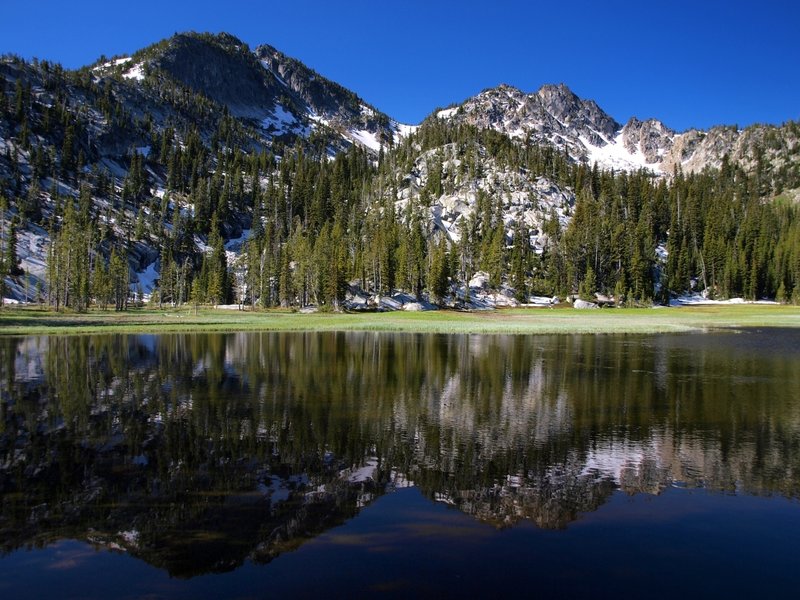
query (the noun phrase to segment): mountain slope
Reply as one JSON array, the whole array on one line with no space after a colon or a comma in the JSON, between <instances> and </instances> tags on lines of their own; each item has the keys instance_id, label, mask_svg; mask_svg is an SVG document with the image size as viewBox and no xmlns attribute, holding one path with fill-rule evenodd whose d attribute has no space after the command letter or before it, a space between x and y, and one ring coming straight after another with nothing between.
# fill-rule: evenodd
<instances>
[{"instance_id":1,"label":"mountain slope","mask_svg":"<svg viewBox=\"0 0 800 600\"><path fill-rule=\"evenodd\" d=\"M331 153L341 150L351 143L358 143L377 153L381 146L393 143L398 124L348 90L316 73L301 63L265 45L253 51L242 41L228 34L216 35L189 33L180 34L144 49L131 56L100 63L93 70L100 76L117 76L146 88L166 79L205 97L226 109L232 115L253 128L264 144L276 138L308 138L314 131L328 135Z\"/></svg>"},{"instance_id":2,"label":"mountain slope","mask_svg":"<svg viewBox=\"0 0 800 600\"><path fill-rule=\"evenodd\" d=\"M286 89L301 105L313 124L323 124L341 133L344 137L376 151L383 145L388 147L394 143L396 138L407 133L408 127L400 124L366 103L353 92L323 77L300 62L285 55L269 45L261 45L254 51L261 63Z\"/></svg>"},{"instance_id":3,"label":"mountain slope","mask_svg":"<svg viewBox=\"0 0 800 600\"><path fill-rule=\"evenodd\" d=\"M752 275L775 260L772 246L753 251L753 232L739 236L739 221L750 214L752 230L775 218L788 237L789 218L754 217L769 198L800 185L800 129L797 124L675 132L657 120L617 122L592 101L579 98L564 85L548 85L529 95L507 85L489 89L455 107L439 110L417 127L401 125L348 90L266 44L253 50L233 36L189 33L174 36L125 57L103 58L80 71L68 71L50 62L0 58L0 190L10 206L0 217L3 253L11 246L12 223L17 233L17 260L0 261L11 297L29 299L31 290L48 282L47 265L84 257L66 271L87 274L97 265L109 265L115 253L127 260L128 272L117 271L117 290L130 288L147 296L171 277L170 299L181 304L200 286L215 290L199 298L232 301L234 282L240 297L268 306L339 302L348 283L357 281L377 296L399 287L419 297L432 279L432 253L439 252L439 301L457 279L465 296L470 280L489 281L494 290L506 285L524 303L531 288L544 296L573 294L584 279L597 277L601 290L632 288L636 298L649 299L657 273L671 250L676 290L694 289L696 283L755 296L799 289L789 249L765 278ZM688 201L697 203L692 211L726 222L705 244L695 224L682 219ZM68 278L63 297L97 298L87 280ZM689 182L692 191L670 192L686 182L672 172L700 173L709 166L723 174ZM47 254L79 237L83 247L58 259ZM343 268L332 275L309 268L341 258ZM461 253L458 277L441 255ZM258 267L260 289L243 280ZM703 273L708 255L716 256L714 273ZM216 269L218 280L209 282L208 269ZM347 249L336 259L334 247Z\"/></svg>"},{"instance_id":4,"label":"mountain slope","mask_svg":"<svg viewBox=\"0 0 800 600\"><path fill-rule=\"evenodd\" d=\"M623 126L603 111L594 101L581 99L564 85L544 85L536 92L527 94L511 86L503 85L486 90L460 104L434 113L435 117L493 129L514 138L534 143L551 145L568 153L572 159L598 165L602 169L633 171L642 168L656 174L671 174L677 167L686 172L699 172L708 167L719 168L725 156L749 169L755 168L758 161L768 161L778 168L796 166L800 161L800 127L791 122L781 126L755 125L744 129L722 126L703 131L693 129L682 133L674 131L656 119L641 121L634 117Z\"/></svg>"},{"instance_id":5,"label":"mountain slope","mask_svg":"<svg viewBox=\"0 0 800 600\"><path fill-rule=\"evenodd\" d=\"M179 211L199 219L197 250L202 250L211 214L197 209L198 175L222 171L220 150L254 156L266 151L279 157L292 148L304 148L309 154L333 156L355 145L376 158L382 145L388 148L406 129L346 89L322 77L295 60L265 46L254 52L232 35L179 34L124 57L103 58L85 69L70 72L48 61L27 62L11 56L0 58L0 194L11 200L11 211L2 215L2 247L13 215L21 221L18 233L19 272L27 272L28 292L19 276L8 280L7 295L13 298L31 297L37 284L44 289L50 224L60 220L61 197L78 197L82 183L92 181L93 218L110 229L109 240L103 243L103 254L120 242L126 249L134 285L143 284L145 294L152 290L153 277L136 276L152 268L158 256L159 231L154 227L149 240L130 241L130 228L146 215ZM251 218L242 190L220 225L224 238L239 237ZM128 186L136 170L136 186Z\"/></svg>"}]
</instances>

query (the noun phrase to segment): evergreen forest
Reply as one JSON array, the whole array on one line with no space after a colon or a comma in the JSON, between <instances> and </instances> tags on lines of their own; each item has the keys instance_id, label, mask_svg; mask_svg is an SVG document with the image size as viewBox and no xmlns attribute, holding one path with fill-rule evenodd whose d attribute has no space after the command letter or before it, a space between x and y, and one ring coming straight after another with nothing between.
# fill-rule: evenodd
<instances>
[{"instance_id":1,"label":"evergreen forest","mask_svg":"<svg viewBox=\"0 0 800 600\"><path fill-rule=\"evenodd\" d=\"M83 311L92 306L123 310L143 295L132 276L150 266L158 273L150 301L162 305L238 303L256 308L317 306L324 310L340 309L353 289L381 296L400 291L440 306L468 306L474 273L485 272L490 289L503 290L523 303L533 295L612 299L618 305L668 304L670 297L694 291L718 298L774 299L800 304L800 223L796 198L783 192L800 187L797 149L782 163L756 158L753 169L724 158L720 167L659 177L645 170L634 172L602 170L554 146L512 139L498 132L431 116L412 134L385 140L378 153L353 143L342 149L331 146L337 132L321 129L306 136L276 136L266 144L251 125L205 95L166 77L146 77L143 84L150 102L131 103L133 94L119 77L97 78L90 69L68 71L55 64L9 57L0 64L0 282L28 280L20 264L20 233L37 231L47 238L46 275L29 295L55 308ZM571 198L563 219L539 200L540 223L508 218L506 194L488 193L475 184L475 204L457 220L457 231L448 231L432 218L433 202L488 174L519 174L532 181L544 178ZM410 183L422 160L426 175ZM234 253L225 244L237 238L241 243ZM784 124L797 136L798 124Z\"/></svg>"}]
</instances>

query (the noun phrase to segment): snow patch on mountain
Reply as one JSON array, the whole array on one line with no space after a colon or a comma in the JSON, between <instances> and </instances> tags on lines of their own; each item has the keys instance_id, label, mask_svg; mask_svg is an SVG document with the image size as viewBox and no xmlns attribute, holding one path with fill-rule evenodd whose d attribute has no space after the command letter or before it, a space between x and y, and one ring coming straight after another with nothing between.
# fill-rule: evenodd
<instances>
[{"instance_id":1,"label":"snow patch on mountain","mask_svg":"<svg viewBox=\"0 0 800 600\"><path fill-rule=\"evenodd\" d=\"M387 115L380 112L343 87L319 75L298 61L290 58L268 45L261 45L253 53L261 66L269 75L268 79L276 81L284 90L277 95L280 103L285 95L291 98L291 111L300 125L294 126L287 122L284 130L306 137L322 129L348 142L344 144L335 142L329 151L334 153L350 144L357 144L376 154L390 140L397 137L398 129Z\"/></svg>"},{"instance_id":2,"label":"snow patch on mountain","mask_svg":"<svg viewBox=\"0 0 800 600\"><path fill-rule=\"evenodd\" d=\"M348 133L353 139L362 145L378 153L382 145L375 133L364 129L352 130Z\"/></svg>"},{"instance_id":3,"label":"snow patch on mountain","mask_svg":"<svg viewBox=\"0 0 800 600\"><path fill-rule=\"evenodd\" d=\"M579 139L586 149L588 162L591 166L596 163L601 169L612 169L616 171L633 171L644 169L660 175L661 171L660 164L655 164L648 162L647 158L641 150L637 148L636 152L631 152L625 147L622 130L615 137L603 146L596 146L581 136Z\"/></svg>"},{"instance_id":4,"label":"snow patch on mountain","mask_svg":"<svg viewBox=\"0 0 800 600\"><path fill-rule=\"evenodd\" d=\"M405 139L416 133L419 128L419 125L411 125L400 123L396 121L392 121L391 126L394 133L394 139L395 143L399 143L403 139Z\"/></svg>"},{"instance_id":5,"label":"snow patch on mountain","mask_svg":"<svg viewBox=\"0 0 800 600\"><path fill-rule=\"evenodd\" d=\"M34 301L37 284L42 290L46 288L47 258L49 240L47 233L43 228L31 224L17 232L17 254L19 268L23 270L23 274L18 276L10 276L5 278L5 302ZM5 222L5 230L8 231L8 222Z\"/></svg>"},{"instance_id":6,"label":"snow patch on mountain","mask_svg":"<svg viewBox=\"0 0 800 600\"><path fill-rule=\"evenodd\" d=\"M289 132L299 124L295 115L288 111L280 104L276 104L272 115L262 120L261 124L263 129L273 133L281 134Z\"/></svg>"},{"instance_id":7,"label":"snow patch on mountain","mask_svg":"<svg viewBox=\"0 0 800 600\"><path fill-rule=\"evenodd\" d=\"M459 107L454 107L447 109L441 110L436 113L437 118L444 119L448 119L452 117L458 111Z\"/></svg>"},{"instance_id":8,"label":"snow patch on mountain","mask_svg":"<svg viewBox=\"0 0 800 600\"><path fill-rule=\"evenodd\" d=\"M225 250L232 252L239 252L243 247L249 238L251 233L251 229L245 229L239 237L229 239L225 244Z\"/></svg>"},{"instance_id":9,"label":"snow patch on mountain","mask_svg":"<svg viewBox=\"0 0 800 600\"><path fill-rule=\"evenodd\" d=\"M527 94L511 86L503 85L483 91L460 104L434 113L435 118L467 123L482 129L491 129L527 143L549 145L567 153L575 161L597 164L599 168L629 171L647 170L655 176L668 176L679 166L684 173L698 172L707 167L719 168L725 156L747 169L753 169L760 158L781 167L800 145L800 137L793 126L756 125L745 129L729 126L721 126L702 131L692 129L681 133L672 130L656 119L640 120L633 117L623 126L602 110L593 100L580 99L565 85L543 85L537 92Z\"/></svg>"},{"instance_id":10,"label":"snow patch on mountain","mask_svg":"<svg viewBox=\"0 0 800 600\"><path fill-rule=\"evenodd\" d=\"M140 62L122 74L123 78L131 80L140 81L140 82L144 80L143 64Z\"/></svg>"},{"instance_id":11,"label":"snow patch on mountain","mask_svg":"<svg viewBox=\"0 0 800 600\"><path fill-rule=\"evenodd\" d=\"M95 72L101 72L105 70L114 68L127 63L133 59L130 57L123 57L117 59L111 60L98 65L92 69Z\"/></svg>"}]
</instances>

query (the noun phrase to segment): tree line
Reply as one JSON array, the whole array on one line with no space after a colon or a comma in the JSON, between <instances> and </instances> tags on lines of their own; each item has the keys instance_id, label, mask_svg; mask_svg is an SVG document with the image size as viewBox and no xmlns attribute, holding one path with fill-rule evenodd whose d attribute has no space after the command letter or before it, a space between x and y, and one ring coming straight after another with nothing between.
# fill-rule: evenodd
<instances>
[{"instance_id":1,"label":"tree line","mask_svg":"<svg viewBox=\"0 0 800 600\"><path fill-rule=\"evenodd\" d=\"M156 249L159 276L155 299L164 304L244 302L255 307L340 307L353 280L367 293L383 295L402 290L440 304L453 297L469 300L469 280L478 269L487 272L491 288L507 287L520 301L536 295L605 294L625 303L668 302L670 295L699 290L719 297L771 298L800 303L800 238L796 203L778 193L800 185L798 167L775 167L761 160L751 172L726 159L718 169L657 179L647 172L613 172L575 161L556 148L512 140L497 132L431 118L412 136L382 149L377 157L354 145L332 157L326 136L277 140L270 147L254 146L246 125L203 97L194 105L173 81L148 82L179 111L197 112L198 120L158 126L154 115L127 112L118 95L85 72L66 72L45 62L36 69L40 85L55 94L55 102L44 105L20 76L11 89L0 76L0 120L5 136L3 195L11 200L4 209L2 275L14 275L17 229L36 225L48 230L47 301L55 308L87 309L91 304L125 310L131 298L131 271L142 270L141 249ZM452 194L458 181L479 179L492 169L524 174L530 181L542 176L575 196L566 228L553 214L535 231L523 222L506 225L502 195L478 191L473 212L458 223L458 239L432 224L430 208L442 194ZM92 139L88 106L98 110L125 139L139 139L119 161L123 174L110 172ZM398 201L407 192L408 178L421 156L427 156L427 177L408 202ZM241 237L244 230L250 231L235 265L230 263L224 240ZM459 161L457 170L444 168L440 148L450 147ZM73 103L64 88L78 90L86 104ZM530 240L537 235L548 239L543 248L535 249Z\"/></svg>"}]
</instances>

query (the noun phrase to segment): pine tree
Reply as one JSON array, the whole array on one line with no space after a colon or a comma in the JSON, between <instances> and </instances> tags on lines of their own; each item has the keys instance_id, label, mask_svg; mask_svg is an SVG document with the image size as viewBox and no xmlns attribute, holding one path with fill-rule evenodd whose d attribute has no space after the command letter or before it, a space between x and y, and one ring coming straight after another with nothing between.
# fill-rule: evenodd
<instances>
[{"instance_id":1,"label":"pine tree","mask_svg":"<svg viewBox=\"0 0 800 600\"><path fill-rule=\"evenodd\" d=\"M128 309L129 289L130 284L129 277L129 270L125 250L115 247L112 250L109 267L109 273L111 292L116 311L122 311Z\"/></svg>"},{"instance_id":2,"label":"pine tree","mask_svg":"<svg viewBox=\"0 0 800 600\"><path fill-rule=\"evenodd\" d=\"M92 279L92 293L98 306L105 311L112 299L111 288L111 284L108 270L107 270L104 259L100 258L96 261Z\"/></svg>"},{"instance_id":3,"label":"pine tree","mask_svg":"<svg viewBox=\"0 0 800 600\"><path fill-rule=\"evenodd\" d=\"M524 228L518 224L514 232L514 244L511 257L511 269L510 278L511 284L515 291L515 296L518 301L522 302L526 302L528 298L527 279L527 269L529 238Z\"/></svg>"},{"instance_id":4,"label":"pine tree","mask_svg":"<svg viewBox=\"0 0 800 600\"><path fill-rule=\"evenodd\" d=\"M66 177L74 171L76 165L74 152L75 140L75 133L74 126L71 124L66 127L61 153L61 172L62 176Z\"/></svg>"},{"instance_id":5,"label":"pine tree","mask_svg":"<svg viewBox=\"0 0 800 600\"><path fill-rule=\"evenodd\" d=\"M593 302L596 299L594 294L597 286L594 270L591 265L588 266L584 277L579 288L579 296L584 300Z\"/></svg>"},{"instance_id":6,"label":"pine tree","mask_svg":"<svg viewBox=\"0 0 800 600\"><path fill-rule=\"evenodd\" d=\"M207 277L205 295L207 301L214 305L226 303L228 299L230 285L227 266L227 258L224 246L224 241L219 230L219 221L215 212L211 224L211 232L209 238L209 244L211 248L211 253L207 261Z\"/></svg>"},{"instance_id":7,"label":"pine tree","mask_svg":"<svg viewBox=\"0 0 800 600\"><path fill-rule=\"evenodd\" d=\"M294 295L292 287L292 282L290 264L289 252L284 248L279 255L279 262L280 266L279 275L279 299L281 307L291 307L294 303ZM318 243L322 237L321 233Z\"/></svg>"},{"instance_id":8,"label":"pine tree","mask_svg":"<svg viewBox=\"0 0 800 600\"><path fill-rule=\"evenodd\" d=\"M427 286L431 301L436 304L442 304L447 294L449 283L449 263L447 257L447 241L443 238L438 241L430 240L429 253L429 262L427 274Z\"/></svg>"},{"instance_id":9,"label":"pine tree","mask_svg":"<svg viewBox=\"0 0 800 600\"><path fill-rule=\"evenodd\" d=\"M17 218L11 218L6 236L4 255L2 261L4 270L7 275L16 276L21 275L22 271L19 266L19 259L17 255Z\"/></svg>"},{"instance_id":10,"label":"pine tree","mask_svg":"<svg viewBox=\"0 0 800 600\"><path fill-rule=\"evenodd\" d=\"M4 196L0 193L0 241L4 246L0 247L3 250L0 253L0 310L4 304L5 286L5 279L8 274L8 270L5 258L6 253L5 248L6 241L5 220L5 216L7 209L7 202Z\"/></svg>"}]
</instances>

